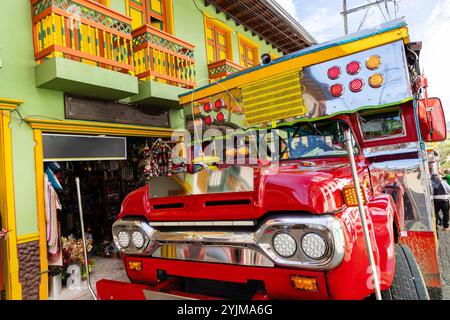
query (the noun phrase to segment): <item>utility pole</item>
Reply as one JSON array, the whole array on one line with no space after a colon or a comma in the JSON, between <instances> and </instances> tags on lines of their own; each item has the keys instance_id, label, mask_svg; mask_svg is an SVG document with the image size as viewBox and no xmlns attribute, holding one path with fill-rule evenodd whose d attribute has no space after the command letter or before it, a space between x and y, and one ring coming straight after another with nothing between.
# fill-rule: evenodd
<instances>
[{"instance_id":1,"label":"utility pole","mask_svg":"<svg viewBox=\"0 0 450 320\"><path fill-rule=\"evenodd\" d=\"M347 36L348 32L348 17L347 4L347 0L343 0L343 12L341 14L343 15L344 19L344 27L345 33Z\"/></svg>"},{"instance_id":2,"label":"utility pole","mask_svg":"<svg viewBox=\"0 0 450 320\"><path fill-rule=\"evenodd\" d=\"M343 0L343 11L341 12L341 16L342 14L344 18L344 26L345 34L348 34L348 15L362 10L367 9L373 6L378 6L380 10L384 17L384 14L380 6L380 4L385 4L388 13L389 15L388 3L391 2L395 3L397 1L391 0L377 0L373 2L350 9L347 8L347 0Z\"/></svg>"}]
</instances>

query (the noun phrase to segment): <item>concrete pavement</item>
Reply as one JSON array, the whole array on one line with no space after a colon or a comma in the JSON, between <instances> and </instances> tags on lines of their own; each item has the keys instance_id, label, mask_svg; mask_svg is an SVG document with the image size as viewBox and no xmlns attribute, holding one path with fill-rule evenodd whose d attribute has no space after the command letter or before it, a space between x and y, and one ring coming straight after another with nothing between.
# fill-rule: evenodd
<instances>
[{"instance_id":1,"label":"concrete pavement","mask_svg":"<svg viewBox=\"0 0 450 320\"><path fill-rule=\"evenodd\" d=\"M450 231L445 232L439 229L439 252L440 264L443 281L443 300L450 300Z\"/></svg>"}]
</instances>

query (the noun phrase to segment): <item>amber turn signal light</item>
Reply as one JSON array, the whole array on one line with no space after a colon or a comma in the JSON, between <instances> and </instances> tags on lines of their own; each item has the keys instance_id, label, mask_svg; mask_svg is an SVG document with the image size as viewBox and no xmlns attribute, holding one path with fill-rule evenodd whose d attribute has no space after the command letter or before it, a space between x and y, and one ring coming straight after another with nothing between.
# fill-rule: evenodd
<instances>
[{"instance_id":1,"label":"amber turn signal light","mask_svg":"<svg viewBox=\"0 0 450 320\"><path fill-rule=\"evenodd\" d=\"M142 271L142 262L140 261L129 261L128 264L130 270L138 271Z\"/></svg>"},{"instance_id":2,"label":"amber turn signal light","mask_svg":"<svg viewBox=\"0 0 450 320\"><path fill-rule=\"evenodd\" d=\"M377 55L374 55L370 57L366 60L366 65L367 69L372 70L374 70L379 68L382 62L382 61L381 57Z\"/></svg>"},{"instance_id":3,"label":"amber turn signal light","mask_svg":"<svg viewBox=\"0 0 450 320\"><path fill-rule=\"evenodd\" d=\"M301 290L310 291L318 291L318 286L317 279L315 278L309 277L305 277L294 275L291 278L292 286L297 289Z\"/></svg>"},{"instance_id":4,"label":"amber turn signal light","mask_svg":"<svg viewBox=\"0 0 450 320\"><path fill-rule=\"evenodd\" d=\"M384 80L385 80L383 75L377 73L377 74L372 75L369 79L369 85L373 88L379 88L384 84Z\"/></svg>"},{"instance_id":5,"label":"amber turn signal light","mask_svg":"<svg viewBox=\"0 0 450 320\"><path fill-rule=\"evenodd\" d=\"M352 207L358 206L358 202L356 192L356 190L353 185L349 185L349 186L344 187L342 191L343 193L345 202L347 206ZM364 206L367 203L365 193L362 187L360 187L363 202Z\"/></svg>"}]
</instances>

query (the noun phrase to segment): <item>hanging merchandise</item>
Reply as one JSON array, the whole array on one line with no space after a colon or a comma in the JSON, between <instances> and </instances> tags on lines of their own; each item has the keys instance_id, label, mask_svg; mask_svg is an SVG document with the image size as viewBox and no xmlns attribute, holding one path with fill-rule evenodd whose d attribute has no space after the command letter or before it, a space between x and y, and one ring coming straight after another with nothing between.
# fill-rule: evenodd
<instances>
[{"instance_id":1,"label":"hanging merchandise","mask_svg":"<svg viewBox=\"0 0 450 320\"><path fill-rule=\"evenodd\" d=\"M44 171L52 185L54 189L59 191L63 189L57 177L50 167L51 166L47 166Z\"/></svg>"},{"instance_id":2,"label":"hanging merchandise","mask_svg":"<svg viewBox=\"0 0 450 320\"><path fill-rule=\"evenodd\" d=\"M175 166L171 158L172 151L168 143L161 139L157 139L153 144L151 148L149 148L147 142L144 148L143 153L145 160L144 176L148 181L151 177L166 176L170 177L174 174L176 170L182 168L183 164Z\"/></svg>"},{"instance_id":3,"label":"hanging merchandise","mask_svg":"<svg viewBox=\"0 0 450 320\"><path fill-rule=\"evenodd\" d=\"M58 219L58 210L62 209L57 193L54 187L54 182L61 187L61 186L53 173L48 167L45 171L51 173L53 184L46 172L44 175L45 197L46 228L47 250L49 263L55 265L59 265L61 256L59 240L59 232L60 234Z\"/></svg>"}]
</instances>

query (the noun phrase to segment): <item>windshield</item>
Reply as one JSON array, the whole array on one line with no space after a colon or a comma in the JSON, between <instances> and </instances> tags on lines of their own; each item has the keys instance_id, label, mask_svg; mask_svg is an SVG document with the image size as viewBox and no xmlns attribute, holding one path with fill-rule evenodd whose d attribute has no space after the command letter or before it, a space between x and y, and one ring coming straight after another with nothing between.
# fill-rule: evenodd
<instances>
[{"instance_id":1,"label":"windshield","mask_svg":"<svg viewBox=\"0 0 450 320\"><path fill-rule=\"evenodd\" d=\"M272 160L298 159L305 158L321 157L340 156L347 156L347 150L344 141L344 132L350 128L344 121L324 121L312 123L298 123L292 126L282 128L274 129L263 138L267 144ZM352 134L353 145L355 145L354 139Z\"/></svg>"},{"instance_id":2,"label":"windshield","mask_svg":"<svg viewBox=\"0 0 450 320\"><path fill-rule=\"evenodd\" d=\"M344 132L350 128L346 122L337 120L329 120L314 122L303 122L288 126L280 127L275 129L251 130L244 132L225 132L217 131L215 136L205 139L201 143L193 140L193 160L194 164L206 163L211 164L258 164L258 160L267 160L274 162L282 160L326 157L347 156L347 151L344 141ZM355 140L352 135L353 146L355 146ZM356 147L354 153L359 153Z\"/></svg>"}]
</instances>

